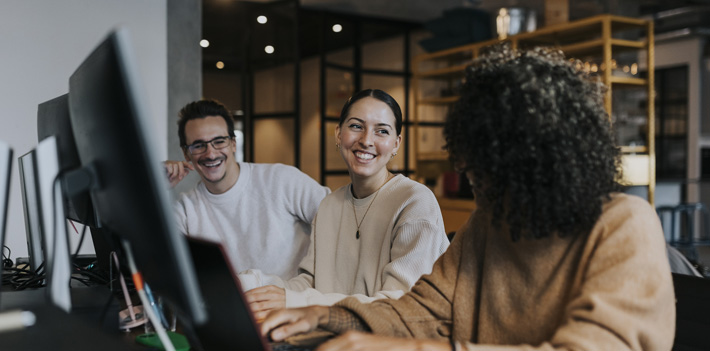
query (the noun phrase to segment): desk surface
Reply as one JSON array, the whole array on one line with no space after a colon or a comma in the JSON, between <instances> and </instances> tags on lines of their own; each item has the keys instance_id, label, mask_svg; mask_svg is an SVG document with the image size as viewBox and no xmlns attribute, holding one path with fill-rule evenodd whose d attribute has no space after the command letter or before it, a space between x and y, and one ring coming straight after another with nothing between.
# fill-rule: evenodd
<instances>
[{"instance_id":1,"label":"desk surface","mask_svg":"<svg viewBox=\"0 0 710 351\"><path fill-rule=\"evenodd\" d=\"M111 334L105 332L95 326L91 325L83 319L66 313L52 306L44 305L28 309L35 314L37 319L35 324L22 330L0 333L0 347L4 350L43 351L50 350L70 350L74 351L95 350L107 351L130 350L141 350L136 346L126 341L119 333Z\"/></svg>"}]
</instances>

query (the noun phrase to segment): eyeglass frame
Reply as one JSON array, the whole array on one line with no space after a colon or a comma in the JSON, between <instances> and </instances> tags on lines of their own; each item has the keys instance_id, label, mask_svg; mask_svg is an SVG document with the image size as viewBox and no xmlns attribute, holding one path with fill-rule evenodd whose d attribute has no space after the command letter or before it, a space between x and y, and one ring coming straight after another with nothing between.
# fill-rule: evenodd
<instances>
[{"instance_id":1,"label":"eyeglass frame","mask_svg":"<svg viewBox=\"0 0 710 351\"><path fill-rule=\"evenodd\" d=\"M194 142L189 145L185 145L182 147L185 152L192 156L199 155L203 154L207 152L207 144L211 145L214 150L220 150L228 147L231 144L228 142L222 147L218 147L213 143L216 141L225 140L233 141L235 137L229 136L219 136L207 141L202 141ZM204 145L205 147L204 152L194 153L190 149L199 145Z\"/></svg>"}]
</instances>

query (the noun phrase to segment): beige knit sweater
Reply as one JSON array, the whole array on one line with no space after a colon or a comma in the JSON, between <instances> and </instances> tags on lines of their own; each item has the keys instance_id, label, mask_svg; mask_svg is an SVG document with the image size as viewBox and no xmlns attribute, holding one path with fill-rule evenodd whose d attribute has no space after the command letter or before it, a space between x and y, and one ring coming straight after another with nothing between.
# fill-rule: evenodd
<instances>
[{"instance_id":1,"label":"beige knit sweater","mask_svg":"<svg viewBox=\"0 0 710 351\"><path fill-rule=\"evenodd\" d=\"M512 242L505 229L494 229L489 224L489 215L475 211L468 222L457 234L450 248L436 263L431 274L422 277L410 292L397 301L385 300L362 304L351 298L337 304L358 314L376 334L435 339L454 338L470 350L670 350L674 338L675 312L673 287L661 228L654 210L642 199L617 193L604 205L602 214L589 235L550 238Z\"/></svg>"}]
</instances>

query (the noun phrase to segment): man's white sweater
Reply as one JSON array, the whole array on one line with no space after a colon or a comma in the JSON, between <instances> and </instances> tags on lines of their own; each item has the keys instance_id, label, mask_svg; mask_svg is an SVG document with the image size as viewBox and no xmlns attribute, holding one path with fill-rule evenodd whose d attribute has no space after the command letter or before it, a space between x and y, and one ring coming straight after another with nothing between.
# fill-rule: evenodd
<instances>
[{"instance_id":1,"label":"man's white sweater","mask_svg":"<svg viewBox=\"0 0 710 351\"><path fill-rule=\"evenodd\" d=\"M181 194L175 208L179 229L188 235L222 243L236 272L254 267L286 279L293 277L297 274L297 265L304 256L310 241L311 224L321 200L329 193L329 189L320 185L307 175L294 167L280 164L263 164L239 163L240 169L239 177L233 188L222 194L211 194L202 182L189 192Z\"/></svg>"}]
</instances>

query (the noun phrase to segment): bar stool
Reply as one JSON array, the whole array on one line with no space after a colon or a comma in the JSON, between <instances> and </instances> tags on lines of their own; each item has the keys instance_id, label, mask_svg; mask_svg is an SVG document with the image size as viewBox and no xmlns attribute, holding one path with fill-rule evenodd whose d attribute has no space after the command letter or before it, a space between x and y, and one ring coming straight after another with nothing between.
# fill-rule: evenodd
<instances>
[{"instance_id":1,"label":"bar stool","mask_svg":"<svg viewBox=\"0 0 710 351\"><path fill-rule=\"evenodd\" d=\"M668 243L672 244L674 240L675 230L675 206L660 206L656 208L657 214L661 223L665 238ZM668 231L666 231L666 218L668 218L670 222L670 227Z\"/></svg>"},{"instance_id":2,"label":"bar stool","mask_svg":"<svg viewBox=\"0 0 710 351\"><path fill-rule=\"evenodd\" d=\"M698 258L697 245L710 245L710 212L704 204L700 203L683 203L676 206L660 206L656 210L665 231L664 220L667 214L670 214L670 227L669 244L675 247L685 255L691 261L697 262ZM698 214L701 218L701 226L699 231L699 235L696 235L695 225ZM676 232L676 219L679 223L678 232Z\"/></svg>"}]
</instances>

